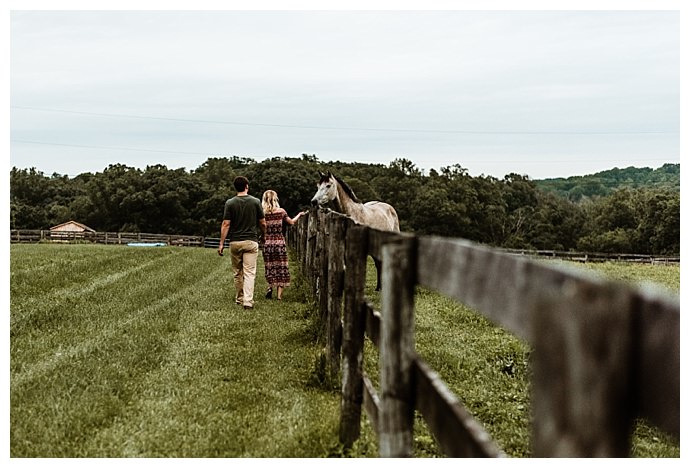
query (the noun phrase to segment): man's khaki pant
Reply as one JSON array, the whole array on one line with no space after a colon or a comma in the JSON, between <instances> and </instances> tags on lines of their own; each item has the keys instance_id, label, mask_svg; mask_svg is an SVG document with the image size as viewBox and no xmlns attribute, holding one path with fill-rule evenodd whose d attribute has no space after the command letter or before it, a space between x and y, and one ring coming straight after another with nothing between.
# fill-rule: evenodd
<instances>
[{"instance_id":1,"label":"man's khaki pant","mask_svg":"<svg viewBox=\"0 0 690 468\"><path fill-rule=\"evenodd\" d=\"M256 269L259 247L257 242L253 241L238 241L229 243L234 277L234 284L236 292L235 302L252 308L254 304L253 298L256 274Z\"/></svg>"}]
</instances>

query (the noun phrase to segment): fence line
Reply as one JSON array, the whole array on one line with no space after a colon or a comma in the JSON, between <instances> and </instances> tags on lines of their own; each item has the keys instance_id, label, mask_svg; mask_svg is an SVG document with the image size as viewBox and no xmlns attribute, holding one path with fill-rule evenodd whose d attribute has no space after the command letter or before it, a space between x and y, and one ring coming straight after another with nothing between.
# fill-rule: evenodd
<instances>
[{"instance_id":1,"label":"fence line","mask_svg":"<svg viewBox=\"0 0 690 468\"><path fill-rule=\"evenodd\" d=\"M120 245L134 242L151 243L163 242L172 246L192 246L197 247L212 246L213 239L207 239L201 236L122 232L78 232L39 230L10 230L10 243L34 243L47 241L58 242L85 242ZM220 239L215 239L216 248Z\"/></svg>"},{"instance_id":2,"label":"fence line","mask_svg":"<svg viewBox=\"0 0 690 468\"><path fill-rule=\"evenodd\" d=\"M320 312L327 329L328 355L332 373L342 372L340 442L349 447L359 436L362 406L367 411L379 438L380 455L396 457L412 455L413 410L420 410L445 455L499 457L505 455L436 374L414 351L414 287L418 284L458 300L528 342L534 350L532 363L533 455L539 457L570 456L628 457L630 450L630 434L634 419L641 416L677 438L680 433L680 308L678 298L668 293L604 280L585 272L533 261L527 256L485 247L464 240L384 232L366 228L337 213L311 209L306 222L298 223L289 230L289 244L300 260L302 269L317 295ZM383 261L382 312L375 311L364 295L366 259L369 254ZM380 391L376 390L362 368L365 333L379 349Z\"/></svg>"},{"instance_id":3,"label":"fence line","mask_svg":"<svg viewBox=\"0 0 690 468\"><path fill-rule=\"evenodd\" d=\"M170 245L191 246L202 246L208 248L217 248L220 238L214 237L124 232L79 232L40 230L23 230L11 229L10 234L10 243L35 243L45 241L72 242L89 242L107 244L125 244L131 242L165 242ZM496 250L515 255L577 261L586 263L591 262L616 261L639 263L664 264L680 264L680 256L664 256L641 254L618 254L587 252L572 252L548 250L538 250L497 248ZM230 242L226 239L226 246Z\"/></svg>"}]
</instances>

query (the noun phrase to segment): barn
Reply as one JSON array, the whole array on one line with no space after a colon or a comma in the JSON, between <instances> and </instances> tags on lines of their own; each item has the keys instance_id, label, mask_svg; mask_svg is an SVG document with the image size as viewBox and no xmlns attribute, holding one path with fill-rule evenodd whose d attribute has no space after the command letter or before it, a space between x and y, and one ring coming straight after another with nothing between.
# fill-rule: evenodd
<instances>
[{"instance_id":1,"label":"barn","mask_svg":"<svg viewBox=\"0 0 690 468\"><path fill-rule=\"evenodd\" d=\"M63 240L84 238L87 234L96 232L95 230L81 223L71 220L64 223L51 227L50 230L51 239L56 240Z\"/></svg>"}]
</instances>

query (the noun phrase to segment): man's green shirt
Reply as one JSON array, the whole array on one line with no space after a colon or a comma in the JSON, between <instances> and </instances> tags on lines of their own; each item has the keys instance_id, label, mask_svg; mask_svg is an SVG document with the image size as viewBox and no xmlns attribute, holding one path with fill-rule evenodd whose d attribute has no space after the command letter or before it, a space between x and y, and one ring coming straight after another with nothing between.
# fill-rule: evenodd
<instances>
[{"instance_id":1,"label":"man's green shirt","mask_svg":"<svg viewBox=\"0 0 690 468\"><path fill-rule=\"evenodd\" d=\"M250 195L244 196L236 196L226 201L224 209L223 220L230 220L229 242L233 242L250 240L258 242L259 238L258 231L258 225L260 220L264 218L264 214L260 200Z\"/></svg>"}]
</instances>

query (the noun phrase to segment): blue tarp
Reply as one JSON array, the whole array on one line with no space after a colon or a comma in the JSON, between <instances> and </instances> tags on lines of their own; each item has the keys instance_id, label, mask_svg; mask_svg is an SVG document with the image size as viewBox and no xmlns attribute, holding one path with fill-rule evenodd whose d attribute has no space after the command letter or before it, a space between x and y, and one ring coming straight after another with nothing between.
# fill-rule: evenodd
<instances>
[{"instance_id":1,"label":"blue tarp","mask_svg":"<svg viewBox=\"0 0 690 468\"><path fill-rule=\"evenodd\" d=\"M128 246L141 247L155 247L166 246L167 244L162 242L154 243L133 242L127 244Z\"/></svg>"}]
</instances>

